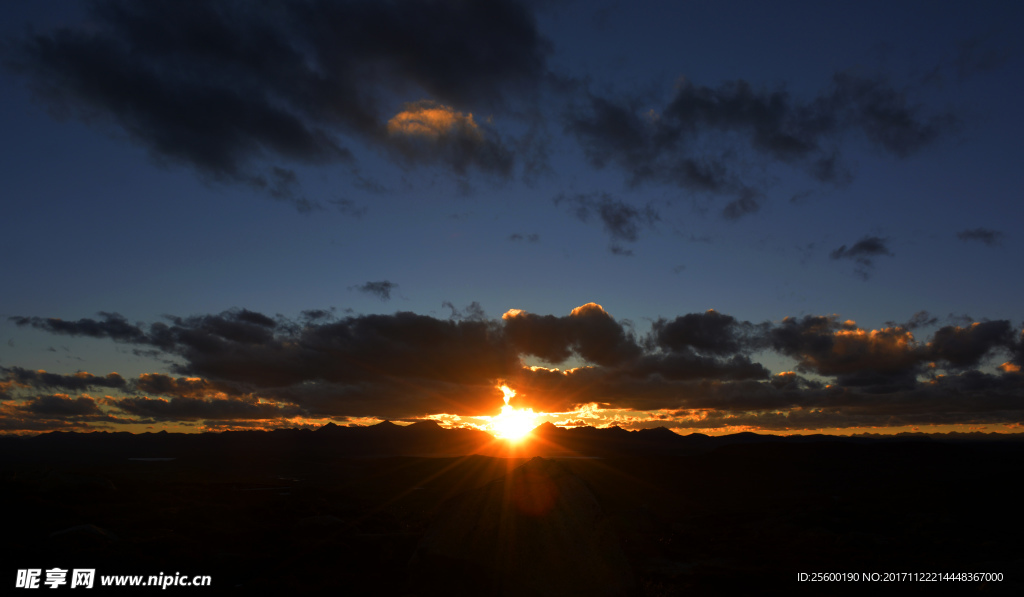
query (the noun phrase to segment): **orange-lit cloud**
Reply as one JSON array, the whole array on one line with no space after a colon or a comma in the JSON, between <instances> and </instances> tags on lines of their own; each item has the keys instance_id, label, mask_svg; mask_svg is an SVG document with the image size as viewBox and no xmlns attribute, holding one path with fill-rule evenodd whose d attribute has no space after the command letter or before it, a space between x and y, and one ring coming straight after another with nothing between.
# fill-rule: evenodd
<instances>
[{"instance_id":1,"label":"orange-lit cloud","mask_svg":"<svg viewBox=\"0 0 1024 597\"><path fill-rule=\"evenodd\" d=\"M407 104L386 123L387 145L409 164L444 163L457 173L464 174L472 167L484 172L506 178L511 175L514 163L514 152L505 146L498 134L490 127L484 128L476 121L471 113L460 112L447 105L427 100Z\"/></svg>"},{"instance_id":2,"label":"orange-lit cloud","mask_svg":"<svg viewBox=\"0 0 1024 597\"><path fill-rule=\"evenodd\" d=\"M601 305L593 302L590 302L572 309L569 316L578 317L584 317L590 315L610 317Z\"/></svg>"},{"instance_id":3,"label":"orange-lit cloud","mask_svg":"<svg viewBox=\"0 0 1024 597\"><path fill-rule=\"evenodd\" d=\"M406 105L404 109L389 120L387 124L387 130L390 135L396 135L426 137L436 140L444 136L455 135L479 142L483 142L483 136L471 113L467 114L455 111L451 107L428 101L424 101Z\"/></svg>"},{"instance_id":4,"label":"orange-lit cloud","mask_svg":"<svg viewBox=\"0 0 1024 597\"><path fill-rule=\"evenodd\" d=\"M918 361L917 348L913 335L910 331L900 328L884 328L879 330L843 329L834 332L831 350L823 354L805 353L805 364L823 374L830 375L855 372L869 366L873 369L882 371L905 370Z\"/></svg>"}]
</instances>

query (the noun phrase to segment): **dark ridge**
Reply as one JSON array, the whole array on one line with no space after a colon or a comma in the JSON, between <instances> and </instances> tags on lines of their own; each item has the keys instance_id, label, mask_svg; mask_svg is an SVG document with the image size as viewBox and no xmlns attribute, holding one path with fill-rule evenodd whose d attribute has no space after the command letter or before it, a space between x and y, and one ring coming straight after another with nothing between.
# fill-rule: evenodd
<instances>
[{"instance_id":1,"label":"dark ridge","mask_svg":"<svg viewBox=\"0 0 1024 597\"><path fill-rule=\"evenodd\" d=\"M676 434L670 431L542 427L514 449L476 429L446 429L425 421L417 424L192 434L159 433L55 432L33 437L0 437L0 505L8 513L0 555L10 570L56 567L96 568L98 574L156 574L162 571L212 575L215 593L418 596L483 595L529 596L550 595L795 595L934 594L935 583L798 582L797 572L986 572L1003 574L999 582L949 581L950 594L1022 595L1020 537L1024 531L1017 481L1024 469L1023 438L861 437ZM557 453L555 458L532 458L538 452Z\"/></svg>"},{"instance_id":2,"label":"dark ridge","mask_svg":"<svg viewBox=\"0 0 1024 597\"><path fill-rule=\"evenodd\" d=\"M966 444L984 446L997 450L1007 446L1024 444L1024 434L951 434L947 435L903 434L888 436L830 436L826 435L782 436L746 432L714 437L698 433L679 435L664 427L631 431L615 426L607 428L582 427L562 428L547 422L535 428L530 436L517 444L510 444L479 430L468 428L444 429L436 421L426 420L403 426L387 421L370 426L341 426L329 423L317 429L249 430L194 434L169 433L87 432L56 431L34 436L0 436L0 460L15 460L58 457L72 460L96 457L113 458L165 458L240 453L259 455L272 455L282 452L330 456L370 457L391 456L462 456L472 454L525 457L613 457L619 455L695 454L715 451L738 445L902 444Z\"/></svg>"}]
</instances>

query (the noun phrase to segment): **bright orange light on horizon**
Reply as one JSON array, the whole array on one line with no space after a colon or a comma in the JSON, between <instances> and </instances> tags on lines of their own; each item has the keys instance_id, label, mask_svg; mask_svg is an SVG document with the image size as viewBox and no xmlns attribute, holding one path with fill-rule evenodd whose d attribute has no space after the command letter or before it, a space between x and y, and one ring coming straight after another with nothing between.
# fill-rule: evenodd
<instances>
[{"instance_id":1,"label":"bright orange light on horizon","mask_svg":"<svg viewBox=\"0 0 1024 597\"><path fill-rule=\"evenodd\" d=\"M501 413L490 420L490 426L497 437L512 442L518 442L527 436L536 425L537 414L531 409L519 409L512 407L509 402L517 393L506 385L502 385L498 388L503 392L505 404L501 409Z\"/></svg>"}]
</instances>

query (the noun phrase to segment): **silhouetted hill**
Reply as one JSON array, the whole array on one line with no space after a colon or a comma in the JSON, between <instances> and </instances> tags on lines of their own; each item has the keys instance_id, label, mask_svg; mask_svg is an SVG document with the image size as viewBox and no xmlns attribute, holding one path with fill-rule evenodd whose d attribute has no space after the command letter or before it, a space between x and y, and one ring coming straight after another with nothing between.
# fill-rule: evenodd
<instances>
[{"instance_id":1,"label":"silhouetted hill","mask_svg":"<svg viewBox=\"0 0 1024 597\"><path fill-rule=\"evenodd\" d=\"M467 428L445 429L435 421L421 421L405 426L385 421L371 426L341 426L329 423L317 429L250 430L200 434L103 432L84 433L57 431L30 437L0 436L0 458L16 460L57 457L70 460L98 457L123 458L167 458L224 454L246 454L251 456L308 453L322 456L367 457L398 456L456 456L474 454L523 457L609 457L619 455L692 454L708 452L735 445L808 444L864 444L927 443L990 444L994 449L1013 444L1024 444L1024 434L919 434L840 436L813 435L781 436L746 432L714 437L698 433L679 435L663 427L629 432L617 426L606 428L583 427L563 428L547 423L538 426L526 440L511 445L482 431Z\"/></svg>"},{"instance_id":2,"label":"silhouetted hill","mask_svg":"<svg viewBox=\"0 0 1024 597\"><path fill-rule=\"evenodd\" d=\"M800 583L796 572L987 572L1004 574L1003 581L946 584L955 594L1024 595L1018 480L1024 469L1024 443L1019 436L917 436L861 437L676 434L666 429L537 428L531 440L511 446L477 430L446 430L431 421L407 426L384 423L372 426L197 434L51 433L33 437L0 437L0 508L8 512L0 554L11 577L16 570L54 566L96 568L98 574L210 574L217 594L481 595L490 594L570 594L578 586L583 594L670 595L859 595L897 589L900 594L936 594L934 583ZM529 460L538 452L557 454L554 459Z\"/></svg>"}]
</instances>

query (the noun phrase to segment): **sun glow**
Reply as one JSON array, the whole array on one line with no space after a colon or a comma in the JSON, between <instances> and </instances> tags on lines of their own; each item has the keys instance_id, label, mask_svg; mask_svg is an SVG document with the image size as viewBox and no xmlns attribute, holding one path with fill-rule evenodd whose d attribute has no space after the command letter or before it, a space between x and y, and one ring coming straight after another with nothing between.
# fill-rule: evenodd
<instances>
[{"instance_id":1,"label":"sun glow","mask_svg":"<svg viewBox=\"0 0 1024 597\"><path fill-rule=\"evenodd\" d=\"M519 409L512 407L509 402L517 393L504 384L499 388L503 392L505 404L501 409L501 413L491 419L490 425L497 437L513 442L518 442L529 434L536 425L536 413L531 409Z\"/></svg>"}]
</instances>

